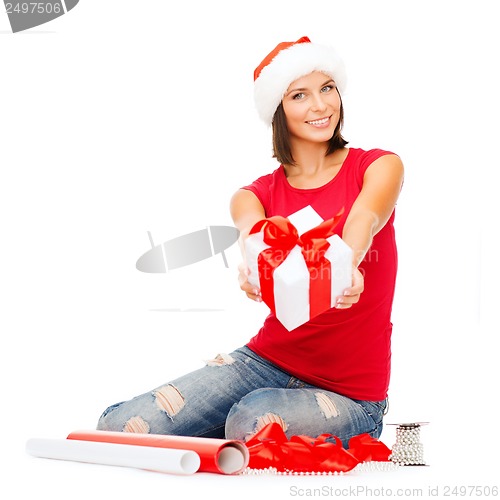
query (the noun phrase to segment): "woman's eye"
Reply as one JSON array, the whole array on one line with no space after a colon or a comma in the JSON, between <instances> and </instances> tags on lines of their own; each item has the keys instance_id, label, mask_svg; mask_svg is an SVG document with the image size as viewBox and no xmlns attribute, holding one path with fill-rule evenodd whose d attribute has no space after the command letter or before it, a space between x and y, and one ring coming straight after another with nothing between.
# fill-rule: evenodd
<instances>
[{"instance_id":1,"label":"woman's eye","mask_svg":"<svg viewBox=\"0 0 500 500\"><path fill-rule=\"evenodd\" d=\"M305 94L303 93L298 93L293 96L294 101L295 100L299 100L303 98Z\"/></svg>"},{"instance_id":2,"label":"woman's eye","mask_svg":"<svg viewBox=\"0 0 500 500\"><path fill-rule=\"evenodd\" d=\"M323 92L327 92L331 91L334 87L333 85L327 85L320 90Z\"/></svg>"}]
</instances>

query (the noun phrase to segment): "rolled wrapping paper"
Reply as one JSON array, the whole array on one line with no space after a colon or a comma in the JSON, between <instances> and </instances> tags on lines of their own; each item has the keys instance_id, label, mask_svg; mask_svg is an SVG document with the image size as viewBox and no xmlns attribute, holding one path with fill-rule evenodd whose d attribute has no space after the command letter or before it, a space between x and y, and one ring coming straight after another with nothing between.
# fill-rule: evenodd
<instances>
[{"instance_id":1,"label":"rolled wrapping paper","mask_svg":"<svg viewBox=\"0 0 500 500\"><path fill-rule=\"evenodd\" d=\"M192 450L170 449L97 442L62 439L29 439L26 445L26 452L37 457L97 464L127 467L149 470L159 472L183 475L189 475L199 471L200 459L198 454Z\"/></svg>"},{"instance_id":2,"label":"rolled wrapping paper","mask_svg":"<svg viewBox=\"0 0 500 500\"><path fill-rule=\"evenodd\" d=\"M249 453L248 449L243 441L211 438L133 433L91 430L74 431L68 435L67 440L73 440L103 442L111 443L163 448L191 450L197 453L200 458L199 472L208 472L224 474L237 474L241 472L247 467L249 460Z\"/></svg>"}]
</instances>

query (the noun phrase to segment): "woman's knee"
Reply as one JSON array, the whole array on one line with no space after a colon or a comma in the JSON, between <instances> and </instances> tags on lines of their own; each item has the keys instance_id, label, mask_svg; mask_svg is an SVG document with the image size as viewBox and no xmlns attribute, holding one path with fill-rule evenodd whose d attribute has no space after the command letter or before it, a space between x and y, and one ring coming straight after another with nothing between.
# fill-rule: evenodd
<instances>
[{"instance_id":1,"label":"woman's knee","mask_svg":"<svg viewBox=\"0 0 500 500\"><path fill-rule=\"evenodd\" d=\"M327 433L339 437L345 446L352 436L363 433L375 433L379 431L372 418L363 407L351 400L333 393L316 389L260 389L253 391L244 397L230 409L226 422L226 437L230 439L240 439L247 440L269 423L278 423L288 437L295 434L305 434L313 437Z\"/></svg>"},{"instance_id":2,"label":"woman's knee","mask_svg":"<svg viewBox=\"0 0 500 500\"><path fill-rule=\"evenodd\" d=\"M128 401L121 402L108 407L99 418L96 429L109 431L143 433L164 433L167 426L171 425L184 406L184 399L178 389L169 383L154 390L136 397Z\"/></svg>"},{"instance_id":3,"label":"woman's knee","mask_svg":"<svg viewBox=\"0 0 500 500\"><path fill-rule=\"evenodd\" d=\"M123 430L114 428L114 426L110 426L111 422L110 415L118 408L124 403L120 402L112 405L106 408L99 418L96 428L97 430L108 431L119 431Z\"/></svg>"},{"instance_id":4,"label":"woman's knee","mask_svg":"<svg viewBox=\"0 0 500 500\"><path fill-rule=\"evenodd\" d=\"M127 402L122 402L110 406L103 412L98 421L96 428L98 430L106 431L125 432L146 433L150 433L150 426L140 415L127 415Z\"/></svg>"},{"instance_id":5,"label":"woman's knee","mask_svg":"<svg viewBox=\"0 0 500 500\"><path fill-rule=\"evenodd\" d=\"M247 440L253 435L268 424L273 423L278 423L285 432L288 427L284 419L277 412L272 409L272 403L276 401L276 392L281 389L265 388L254 390L246 395L238 402L233 405L227 417L225 427L226 439L234 439Z\"/></svg>"}]
</instances>

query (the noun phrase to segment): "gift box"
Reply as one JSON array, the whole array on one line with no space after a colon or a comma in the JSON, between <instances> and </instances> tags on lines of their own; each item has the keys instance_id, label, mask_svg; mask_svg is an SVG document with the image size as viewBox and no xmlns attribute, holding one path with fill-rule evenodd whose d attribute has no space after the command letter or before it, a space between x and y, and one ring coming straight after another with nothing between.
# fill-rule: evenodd
<instances>
[{"instance_id":1,"label":"gift box","mask_svg":"<svg viewBox=\"0 0 500 500\"><path fill-rule=\"evenodd\" d=\"M303 324L334 306L336 297L352 284L352 250L338 235L334 234L334 229L342 214L325 221L310 205L287 217L276 216L265 219L255 224L245 242L245 253L250 283L260 288L263 300L275 314L278 320L290 331Z\"/></svg>"}]
</instances>

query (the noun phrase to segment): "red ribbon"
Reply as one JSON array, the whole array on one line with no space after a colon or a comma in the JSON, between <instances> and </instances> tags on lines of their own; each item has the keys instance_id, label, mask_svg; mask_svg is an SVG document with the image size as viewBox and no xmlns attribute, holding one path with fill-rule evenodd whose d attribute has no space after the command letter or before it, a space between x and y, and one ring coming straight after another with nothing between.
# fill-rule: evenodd
<instances>
[{"instance_id":1,"label":"red ribbon","mask_svg":"<svg viewBox=\"0 0 500 500\"><path fill-rule=\"evenodd\" d=\"M355 436L349 440L349 450L360 462L375 461L389 461L389 457L391 454L391 450L383 443L367 434L362 434Z\"/></svg>"},{"instance_id":2,"label":"red ribbon","mask_svg":"<svg viewBox=\"0 0 500 500\"><path fill-rule=\"evenodd\" d=\"M310 275L309 300L311 318L323 312L331 307L331 262L325 258L325 253L331 244L326 239L335 234L334 229L343 213L343 208L336 216L323 222L299 237L297 230L287 218L280 216L274 216L257 222L252 228L249 234L252 234L263 231L263 241L270 247L260 252L257 260L262 298L275 314L274 285L273 275L275 270L287 257L290 252L295 246L299 245Z\"/></svg>"},{"instance_id":3,"label":"red ribbon","mask_svg":"<svg viewBox=\"0 0 500 500\"><path fill-rule=\"evenodd\" d=\"M275 314L274 287L273 274L275 269L284 261L290 252L298 242L299 236L296 229L289 220L281 216L274 216L258 222L253 226L249 234L263 232L263 241L270 247L259 253L257 262L259 271L260 285L262 298Z\"/></svg>"},{"instance_id":4,"label":"red ribbon","mask_svg":"<svg viewBox=\"0 0 500 500\"><path fill-rule=\"evenodd\" d=\"M273 468L280 472L348 472L361 462L372 460L383 461L389 461L390 450L381 442L367 434L356 436L349 441L349 449L344 449L339 438L330 434L323 434L315 438L303 435L293 436L288 440L281 426L276 423L269 423L258 432L245 444L249 450L249 462L248 467L252 469L262 469Z\"/></svg>"}]
</instances>

